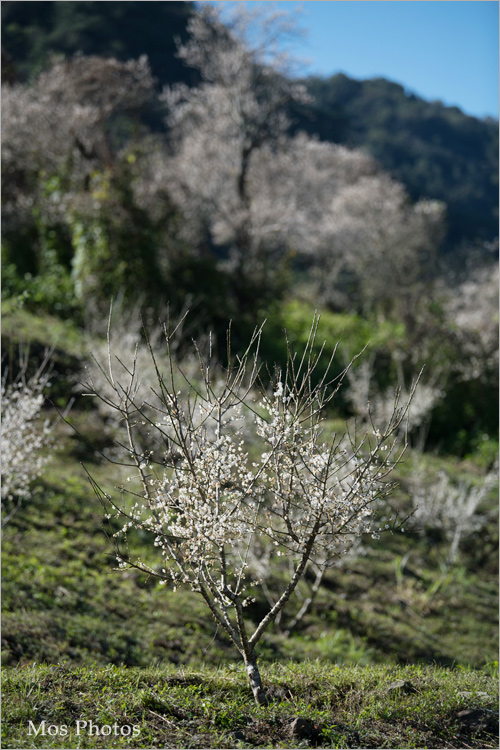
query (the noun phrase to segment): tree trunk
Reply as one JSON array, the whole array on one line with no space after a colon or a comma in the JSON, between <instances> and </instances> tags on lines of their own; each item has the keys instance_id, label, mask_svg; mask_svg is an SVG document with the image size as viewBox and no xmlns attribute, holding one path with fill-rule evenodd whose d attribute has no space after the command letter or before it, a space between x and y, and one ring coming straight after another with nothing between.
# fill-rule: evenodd
<instances>
[{"instance_id":1,"label":"tree trunk","mask_svg":"<svg viewBox=\"0 0 500 750\"><path fill-rule=\"evenodd\" d=\"M251 688L257 705L266 705L267 701L265 693L263 688L255 654L252 648L251 653L247 656L245 656L245 666L249 679Z\"/></svg>"}]
</instances>

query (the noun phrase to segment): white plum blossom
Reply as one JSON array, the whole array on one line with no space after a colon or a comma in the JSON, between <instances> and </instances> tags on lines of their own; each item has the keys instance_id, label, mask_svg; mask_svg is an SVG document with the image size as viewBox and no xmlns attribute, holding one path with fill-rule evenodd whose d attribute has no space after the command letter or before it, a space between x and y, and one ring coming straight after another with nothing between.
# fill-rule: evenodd
<instances>
[{"instance_id":1,"label":"white plum blossom","mask_svg":"<svg viewBox=\"0 0 500 750\"><path fill-rule=\"evenodd\" d=\"M487 380L489 372L498 372L498 319L499 297L499 267L498 262L493 265L476 268L468 274L468 279L457 288L446 289L445 304L446 316L460 349L461 356L455 365L461 379L465 381L476 380Z\"/></svg>"},{"instance_id":2,"label":"white plum blossom","mask_svg":"<svg viewBox=\"0 0 500 750\"><path fill-rule=\"evenodd\" d=\"M88 200L89 193L81 187L98 166L110 169L115 158L109 133L108 122L112 115L121 112L136 112L153 98L154 86L147 58L122 62L112 58L77 55L70 60L55 57L50 66L35 79L25 84L2 84L2 173L5 198L3 220L13 226L23 225L30 220L35 201L49 216L63 218L68 208ZM39 181L54 175L67 177L64 190L59 190L46 201L40 193Z\"/></svg>"},{"instance_id":3,"label":"white plum blossom","mask_svg":"<svg viewBox=\"0 0 500 750\"><path fill-rule=\"evenodd\" d=\"M181 388L182 368L176 365L167 328L164 346L169 358L162 368L152 348L150 354L157 377L151 400L135 400L139 374L135 367L128 369L129 381L119 382L113 372L111 351L108 358L108 406L114 408L126 427L133 472L114 498L93 483L95 490L120 525L115 534L119 567L135 567L176 588L185 584L203 597L213 616L234 643L245 663L257 703L264 697L254 649L268 625L278 617L309 565L323 570L353 546L363 533L378 536L380 530L376 515L378 502L390 493L393 485L387 481L405 446L398 447L398 430L408 406L396 407L386 425L356 441L348 435L326 441L322 436L324 409L335 396L346 373L334 379L316 374L318 358L315 342L319 318L315 318L304 354L300 357L289 348L288 362L283 370L277 369L268 386L264 386L258 355L261 328L256 330L246 351L224 370L201 357L198 379L186 380ZM289 558L290 579L251 635L242 616L254 586L253 563L258 550L272 548L275 556ZM151 532L152 545L161 553L161 566L153 567L124 553L119 542L131 527ZM150 449L141 448L136 435L142 423L150 430Z\"/></svg>"},{"instance_id":4,"label":"white plum blossom","mask_svg":"<svg viewBox=\"0 0 500 750\"><path fill-rule=\"evenodd\" d=\"M50 459L50 453L47 449L51 442L51 424L40 416L45 399L43 393L48 383L48 373L43 371L45 364L29 380L24 377L27 368L23 367L19 376L13 383L8 383L6 375L2 378L1 393L2 402L1 406L2 428L1 434L2 476L1 490L3 517L2 525L6 524L20 507L21 501L30 497L33 481L40 476L45 466Z\"/></svg>"}]
</instances>

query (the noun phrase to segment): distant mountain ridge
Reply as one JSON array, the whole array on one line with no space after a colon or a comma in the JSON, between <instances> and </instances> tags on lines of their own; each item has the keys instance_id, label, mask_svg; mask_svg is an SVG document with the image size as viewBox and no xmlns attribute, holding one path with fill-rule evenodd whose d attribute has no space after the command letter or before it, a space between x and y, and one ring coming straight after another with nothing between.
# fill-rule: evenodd
<instances>
[{"instance_id":1,"label":"distant mountain ridge","mask_svg":"<svg viewBox=\"0 0 500 750\"><path fill-rule=\"evenodd\" d=\"M458 253L457 247L493 241L498 235L498 123L491 119L481 120L464 114L458 108L424 100L413 94L407 94L403 86L381 78L359 81L340 73L327 78L309 77L305 82L316 103L292 109L293 130L303 129L323 139L365 149L377 159L383 168L405 184L412 199L426 197L444 200L448 205L448 235L445 249ZM182 80L189 84L196 82L196 72L184 67L175 54L175 38L186 39L188 18L195 11L193 2L140 2L131 0L125 3L107 2L15 2L2 2L2 40L3 74L6 80L25 80L42 69L51 51L71 55L78 52L128 59L147 54L154 74L162 85Z\"/></svg>"},{"instance_id":2,"label":"distant mountain ridge","mask_svg":"<svg viewBox=\"0 0 500 750\"><path fill-rule=\"evenodd\" d=\"M498 236L498 122L490 118L482 120L464 114L458 107L448 107L439 102L429 102L413 94L407 94L403 86L382 78L359 81L340 73L328 78L310 78L305 81L316 103L309 114L302 113L302 126L308 126L309 132L317 132L320 137L368 150L383 167L406 185L412 198L430 197L445 201L449 207L448 213L450 228L448 239L449 244L472 240L487 241Z\"/></svg>"}]
</instances>

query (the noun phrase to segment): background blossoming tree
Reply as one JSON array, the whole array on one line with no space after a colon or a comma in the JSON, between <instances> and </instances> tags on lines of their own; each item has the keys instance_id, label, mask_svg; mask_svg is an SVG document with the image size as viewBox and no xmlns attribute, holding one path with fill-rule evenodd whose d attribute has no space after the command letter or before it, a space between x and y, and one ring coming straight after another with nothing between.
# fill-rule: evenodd
<instances>
[{"instance_id":1,"label":"background blossoming tree","mask_svg":"<svg viewBox=\"0 0 500 750\"><path fill-rule=\"evenodd\" d=\"M265 318L291 288L292 271L306 272L322 305L380 317L403 316L407 325L413 325L430 279L436 274L435 255L443 232L443 204L423 199L413 204L403 186L387 175L367 153L297 132L296 113L310 102L304 83L293 78L293 60L281 50L295 32L294 19L270 7L251 10L240 2L229 25L218 8L204 5L188 20L189 39L178 46L178 57L196 76L197 84L177 83L159 93L146 56L125 62L80 54L71 59L53 59L50 66L28 83L4 83L2 96L5 268L11 270L10 282L16 289L16 272L39 272L52 281L37 293L49 307L75 315L83 305L85 319L104 320L110 297L123 293L132 304L143 295L158 309L167 298L179 314L186 300L223 341L227 319L238 320L244 343L254 328L255 312Z\"/></svg>"},{"instance_id":2,"label":"background blossoming tree","mask_svg":"<svg viewBox=\"0 0 500 750\"><path fill-rule=\"evenodd\" d=\"M256 299L272 297L279 288L280 276L291 254L313 269L322 302L339 306L339 282L351 277L350 298L362 312L398 310L412 320L424 286L435 271L435 252L442 238L444 205L438 201L422 200L413 206L403 186L384 173L374 159L363 151L317 140L302 132L294 135L291 108L309 101L305 88L287 75L290 58L280 53L275 43L290 34L290 21L282 12L250 12L244 6L235 8L230 26L222 23L219 9L206 5L189 22L190 40L179 47L179 56L191 67L199 70L201 80L198 86L176 85L165 90L162 98L168 107L171 154L163 177L177 206L189 220L187 227L191 242L210 242L216 249L220 268L230 272L238 313L243 314L255 309Z\"/></svg>"},{"instance_id":3,"label":"background blossoming tree","mask_svg":"<svg viewBox=\"0 0 500 750\"><path fill-rule=\"evenodd\" d=\"M18 375L9 381L9 371L7 367L2 375L1 390L1 419L2 423L1 440L2 469L1 480L2 526L6 525L19 510L23 502L30 498L33 481L41 475L51 456L49 449L52 427L49 420L42 417L42 410L45 400L44 392L50 384L50 352L47 352L36 372L28 375L28 357L21 354Z\"/></svg>"},{"instance_id":4,"label":"background blossoming tree","mask_svg":"<svg viewBox=\"0 0 500 750\"><path fill-rule=\"evenodd\" d=\"M286 366L265 377L257 361L261 328L256 330L245 353L233 360L228 342L228 364L224 377L211 359L200 356L200 373L196 380L188 380L177 367L169 347L173 334L165 329L167 357L163 367L151 346L150 352L158 381L147 397L137 398L140 374L134 364L127 368L110 354L106 374L107 388L100 393L88 382L88 394L100 398L119 414L126 430L133 473L120 491L120 496L108 494L92 480L95 491L121 525L115 534L119 568L135 567L175 587L186 586L202 596L218 624L223 628L243 658L257 704L266 700L254 650L265 631L283 609L303 575L308 563L316 561L323 568L342 556L362 534L378 534L377 505L393 489L388 477L401 455L396 436L407 409L396 404L388 424L374 428L362 438L345 435L325 441L321 433L324 410L338 392L346 372L331 380L327 372L316 380L316 366L321 353L314 349L318 319L314 321L306 349L300 355L289 347ZM252 633L243 614L255 586L250 569L254 548L263 544L273 546L275 556L291 558L289 581ZM118 541L131 528L146 530L163 561L159 568L131 558ZM149 431L149 450L140 449L136 434L145 426Z\"/></svg>"}]
</instances>

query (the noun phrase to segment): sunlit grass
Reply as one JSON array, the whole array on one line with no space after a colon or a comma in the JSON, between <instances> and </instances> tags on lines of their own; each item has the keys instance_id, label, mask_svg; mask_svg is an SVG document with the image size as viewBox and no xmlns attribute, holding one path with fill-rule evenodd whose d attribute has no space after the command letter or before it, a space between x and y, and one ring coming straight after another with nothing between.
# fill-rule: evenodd
<instances>
[{"instance_id":1,"label":"sunlit grass","mask_svg":"<svg viewBox=\"0 0 500 750\"><path fill-rule=\"evenodd\" d=\"M95 668L70 668L40 665L5 670L3 678L4 711L3 716L4 745L13 748L28 747L131 747L131 741L123 736L89 736L90 720L98 727L110 725L138 727L138 737L132 746L186 748L282 747L293 748L316 746L335 748L362 747L411 748L423 747L496 748L498 686L496 680L483 673L442 669L432 666L395 667L373 666L339 668L321 662L307 661L301 664L268 664L262 672L269 694L268 706L256 707L242 668L222 667L126 669L117 667ZM43 717L47 726L68 727L68 736L28 736L29 722L39 729ZM465 725L458 714L466 709L477 709L477 725ZM304 721L302 733L293 731L291 722L298 717Z\"/></svg>"}]
</instances>

